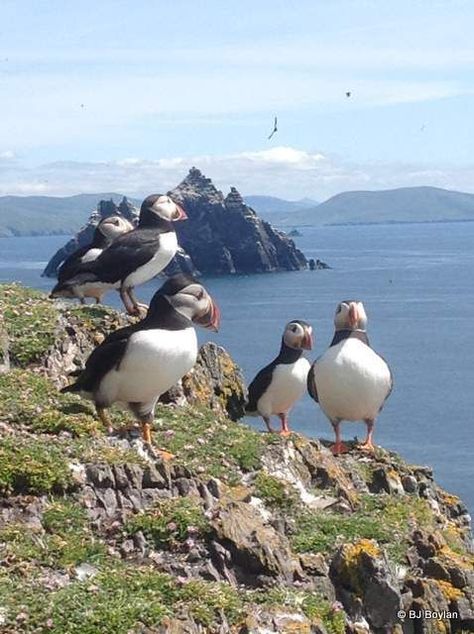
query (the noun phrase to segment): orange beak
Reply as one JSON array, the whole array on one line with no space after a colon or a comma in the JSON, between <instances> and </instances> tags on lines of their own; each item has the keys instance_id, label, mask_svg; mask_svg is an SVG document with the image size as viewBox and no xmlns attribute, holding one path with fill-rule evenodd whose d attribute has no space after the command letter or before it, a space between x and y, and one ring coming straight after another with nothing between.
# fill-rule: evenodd
<instances>
[{"instance_id":1,"label":"orange beak","mask_svg":"<svg viewBox=\"0 0 474 634\"><path fill-rule=\"evenodd\" d=\"M302 349L311 350L313 346L313 342L312 335L310 330L306 330L301 345Z\"/></svg>"},{"instance_id":2,"label":"orange beak","mask_svg":"<svg viewBox=\"0 0 474 634\"><path fill-rule=\"evenodd\" d=\"M188 217L184 210L179 204L175 203L176 208L177 212L174 218L173 217L173 221L186 220Z\"/></svg>"},{"instance_id":3,"label":"orange beak","mask_svg":"<svg viewBox=\"0 0 474 634\"><path fill-rule=\"evenodd\" d=\"M350 303L348 316L349 324L351 328L355 328L357 325L359 321L359 312L357 304L354 301Z\"/></svg>"},{"instance_id":4,"label":"orange beak","mask_svg":"<svg viewBox=\"0 0 474 634\"><path fill-rule=\"evenodd\" d=\"M210 303L208 311L202 316L194 320L198 324L207 329L212 330L216 332L219 330L221 314L218 305L210 297Z\"/></svg>"}]
</instances>

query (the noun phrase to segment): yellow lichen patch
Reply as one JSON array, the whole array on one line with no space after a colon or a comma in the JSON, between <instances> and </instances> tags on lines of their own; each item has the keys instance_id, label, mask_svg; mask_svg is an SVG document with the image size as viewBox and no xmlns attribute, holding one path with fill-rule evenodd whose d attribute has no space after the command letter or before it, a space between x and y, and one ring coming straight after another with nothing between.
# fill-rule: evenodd
<instances>
[{"instance_id":1,"label":"yellow lichen patch","mask_svg":"<svg viewBox=\"0 0 474 634\"><path fill-rule=\"evenodd\" d=\"M460 501L460 498L457 496L441 490L439 493L443 503L449 506L453 506L457 505Z\"/></svg>"},{"instance_id":2,"label":"yellow lichen patch","mask_svg":"<svg viewBox=\"0 0 474 634\"><path fill-rule=\"evenodd\" d=\"M435 580L442 593L444 597L450 601L456 600L462 597L463 595L462 591L455 587L450 583L446 581L440 580Z\"/></svg>"},{"instance_id":3,"label":"yellow lichen patch","mask_svg":"<svg viewBox=\"0 0 474 634\"><path fill-rule=\"evenodd\" d=\"M444 621L440 619L434 621L434 627L437 634L445 634L449 631L448 630Z\"/></svg>"},{"instance_id":4,"label":"yellow lichen patch","mask_svg":"<svg viewBox=\"0 0 474 634\"><path fill-rule=\"evenodd\" d=\"M341 577L344 583L348 584L358 596L363 596L364 592L364 586L360 571L361 560L364 555L375 558L380 556L381 551L377 543L371 540L365 539L361 539L351 544L346 544L343 548L341 566Z\"/></svg>"},{"instance_id":5,"label":"yellow lichen patch","mask_svg":"<svg viewBox=\"0 0 474 634\"><path fill-rule=\"evenodd\" d=\"M353 563L359 560L360 556L365 553L373 557L379 557L381 552L379 547L376 542L366 539L362 539L352 544L347 545L345 550L346 556L346 560Z\"/></svg>"},{"instance_id":6,"label":"yellow lichen patch","mask_svg":"<svg viewBox=\"0 0 474 634\"><path fill-rule=\"evenodd\" d=\"M474 567L474 556L468 553L464 554L459 553L454 551L448 544L441 546L441 547L438 553L439 556L446 560L453 565L466 569L472 570Z\"/></svg>"}]
</instances>

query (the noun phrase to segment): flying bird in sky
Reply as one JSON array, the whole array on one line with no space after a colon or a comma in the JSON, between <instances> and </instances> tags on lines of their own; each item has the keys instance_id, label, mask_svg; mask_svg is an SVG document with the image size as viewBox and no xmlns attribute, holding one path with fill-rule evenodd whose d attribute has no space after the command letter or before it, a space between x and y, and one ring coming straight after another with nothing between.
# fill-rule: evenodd
<instances>
[{"instance_id":1,"label":"flying bird in sky","mask_svg":"<svg viewBox=\"0 0 474 634\"><path fill-rule=\"evenodd\" d=\"M346 91L345 96L346 94L346 98L350 98L352 94L351 91Z\"/></svg>"},{"instance_id":2,"label":"flying bird in sky","mask_svg":"<svg viewBox=\"0 0 474 634\"><path fill-rule=\"evenodd\" d=\"M278 130L277 124L278 124L277 118L275 115L274 121L274 125L273 129L271 133L268 137L268 140L270 140Z\"/></svg>"}]
</instances>

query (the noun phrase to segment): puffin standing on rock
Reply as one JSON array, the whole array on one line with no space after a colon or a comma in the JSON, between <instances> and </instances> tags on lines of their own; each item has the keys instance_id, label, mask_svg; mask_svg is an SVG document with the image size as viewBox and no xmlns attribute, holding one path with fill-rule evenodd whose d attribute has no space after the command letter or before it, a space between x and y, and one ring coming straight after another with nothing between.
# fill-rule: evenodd
<instances>
[{"instance_id":1,"label":"puffin standing on rock","mask_svg":"<svg viewBox=\"0 0 474 634\"><path fill-rule=\"evenodd\" d=\"M312 349L312 328L307 322L299 320L293 320L286 325L283 333L280 351L277 357L269 364L259 371L248 388L248 401L246 407L246 413L250 415L261 415L269 431L274 432L270 420L272 415L277 415L281 422L281 434L286 435L290 433L288 422L289 411L297 401L305 392L310 363L303 355L303 351Z\"/></svg>"},{"instance_id":2,"label":"puffin standing on rock","mask_svg":"<svg viewBox=\"0 0 474 634\"><path fill-rule=\"evenodd\" d=\"M102 252L118 237L133 230L133 225L127 220L120 216L110 216L101 220L94 231L91 243L76 250L64 261L58 271L58 283L60 284L72 277L81 263L86 263L97 259ZM103 293L95 294L90 294L86 293L80 297L81 303L84 303L84 297L94 297L99 304Z\"/></svg>"},{"instance_id":3,"label":"puffin standing on rock","mask_svg":"<svg viewBox=\"0 0 474 634\"><path fill-rule=\"evenodd\" d=\"M119 290L121 298L128 313L136 316L147 307L138 302L134 294L134 287L147 282L161 272L173 258L178 248L178 242L173 222L187 218L184 210L167 195L154 194L147 197L141 205L138 227L128 233L119 237L94 261L81 263L71 276L57 284L51 293L51 297L66 296L84 297L88 293L103 293L114 288Z\"/></svg>"},{"instance_id":4,"label":"puffin standing on rock","mask_svg":"<svg viewBox=\"0 0 474 634\"><path fill-rule=\"evenodd\" d=\"M198 352L198 346L194 323L217 332L220 320L220 312L216 304L203 286L191 277L180 274L168 279L153 297L146 317L138 323L112 332L91 354L75 383L62 389L62 393L77 392L94 401L100 419L112 433L112 425L106 411L116 401L128 406L142 427L142 436L146 444L151 446L151 428L156 404L160 396L169 389L194 366ZM167 452L161 452L164 458Z\"/></svg>"},{"instance_id":5,"label":"puffin standing on rock","mask_svg":"<svg viewBox=\"0 0 474 634\"><path fill-rule=\"evenodd\" d=\"M370 347L366 332L367 324L367 316L362 302L354 300L345 300L338 305L334 319L335 333L328 350L314 362L308 375L308 390L312 398L319 404L335 429L336 441L331 450L336 455L347 451L346 445L342 442L339 428L342 421L364 421L367 427L367 437L361 448L371 450L375 449L372 438L376 418L392 390L393 383L391 370L385 360Z\"/></svg>"}]
</instances>

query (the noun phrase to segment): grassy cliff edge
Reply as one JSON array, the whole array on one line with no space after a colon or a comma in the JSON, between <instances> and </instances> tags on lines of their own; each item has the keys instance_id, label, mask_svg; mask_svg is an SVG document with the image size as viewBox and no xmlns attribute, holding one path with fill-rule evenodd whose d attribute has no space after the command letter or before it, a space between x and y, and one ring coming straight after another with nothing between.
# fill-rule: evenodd
<instances>
[{"instance_id":1,"label":"grassy cliff edge","mask_svg":"<svg viewBox=\"0 0 474 634\"><path fill-rule=\"evenodd\" d=\"M224 351L205 349L200 367L177 388L177 397L158 407L154 429L155 443L168 448L176 457L168 463L150 460L133 431L108 437L97 422L92 407L75 396L58 394L68 372L79 365L107 331L122 325L125 319L110 309L54 304L41 294L17 285L0 286L0 517L0 632L13 633L125 634L129 632L315 632L337 634L348 632L474 632L474 571L469 516L461 500L437 487L430 468L406 464L398 455L379 448L373 456L356 450L336 459L321 442L294 433L288 439L258 432L226 415L237 412L244 393L238 370ZM445 612L437 617L404 622L396 613L412 609ZM209 389L203 378L210 362L220 384ZM113 414L118 428L128 417L119 410Z\"/></svg>"}]
</instances>

